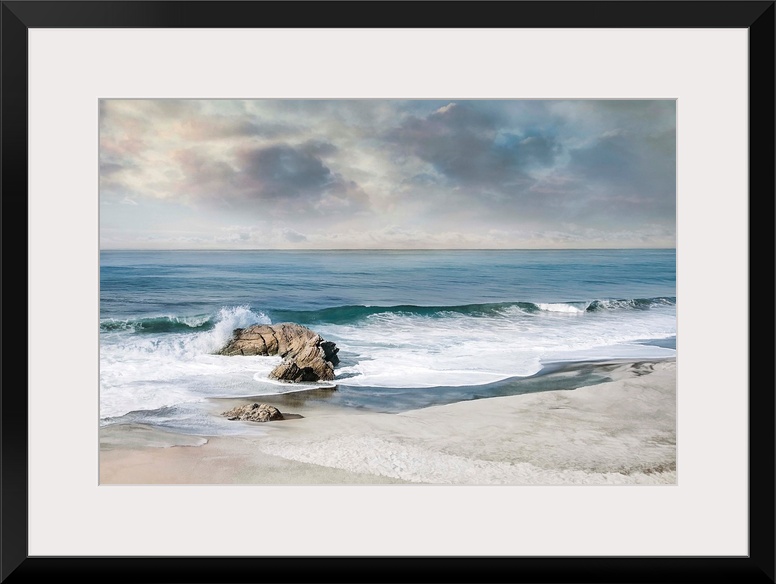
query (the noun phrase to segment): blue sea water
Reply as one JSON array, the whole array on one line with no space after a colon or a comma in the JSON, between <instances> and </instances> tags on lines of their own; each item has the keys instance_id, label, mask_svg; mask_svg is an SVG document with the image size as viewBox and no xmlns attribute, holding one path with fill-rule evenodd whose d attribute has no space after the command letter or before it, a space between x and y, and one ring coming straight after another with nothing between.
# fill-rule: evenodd
<instances>
[{"instance_id":1,"label":"blue sea water","mask_svg":"<svg viewBox=\"0 0 776 584\"><path fill-rule=\"evenodd\" d=\"M102 251L100 255L100 416L103 424L142 422L184 432L210 434L234 431L235 427L209 414L203 404L222 398L274 397L307 389L337 405L394 411L439 403L535 390L542 374L570 364L617 359L649 359L675 356L676 328L676 250L395 251ZM228 357L215 354L227 341L235 327L292 321L308 326L340 347L335 390L321 390L322 384L292 385L269 381L267 374L281 360L277 357Z\"/></svg>"}]
</instances>

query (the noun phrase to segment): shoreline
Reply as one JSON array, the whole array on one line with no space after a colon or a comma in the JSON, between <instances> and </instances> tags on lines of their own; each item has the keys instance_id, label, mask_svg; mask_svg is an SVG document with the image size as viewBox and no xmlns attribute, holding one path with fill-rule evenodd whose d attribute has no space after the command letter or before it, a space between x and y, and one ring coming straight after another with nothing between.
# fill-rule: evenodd
<instances>
[{"instance_id":1,"label":"shoreline","mask_svg":"<svg viewBox=\"0 0 776 584\"><path fill-rule=\"evenodd\" d=\"M322 408L337 411L351 411L355 409L372 413L400 413L459 402L561 390L571 390L596 385L613 380L610 374L625 365L644 362L653 363L676 360L674 356L652 357L644 359L622 358L589 359L581 361L555 361L542 364L542 369L527 377L515 376L480 385L440 386L429 388L417 388L411 387L389 388L374 386L349 386L345 383L336 384L332 387L314 387L274 394L259 394L238 398L226 397L207 399L212 405L211 411L220 412L220 408L230 408L250 402L265 402L279 408L285 413L298 409L303 415L306 408L316 412ZM390 390L390 396L382 395Z\"/></svg>"},{"instance_id":2,"label":"shoreline","mask_svg":"<svg viewBox=\"0 0 776 584\"><path fill-rule=\"evenodd\" d=\"M569 389L544 390L512 395L471 399L394 413L358 410L304 399L287 412L301 417L261 425L267 432L202 438L171 433L138 425L100 428L100 484L252 484L323 485L411 483L415 484L524 485L606 484L676 484L676 363L674 358L644 360L608 360L604 362L577 364L604 373L611 380Z\"/></svg>"}]
</instances>

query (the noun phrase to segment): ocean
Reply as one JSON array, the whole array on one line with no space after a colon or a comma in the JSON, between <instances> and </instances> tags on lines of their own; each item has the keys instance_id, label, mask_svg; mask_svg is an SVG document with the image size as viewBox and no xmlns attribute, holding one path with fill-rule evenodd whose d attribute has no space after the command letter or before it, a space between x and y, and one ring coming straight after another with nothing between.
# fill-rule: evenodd
<instances>
[{"instance_id":1,"label":"ocean","mask_svg":"<svg viewBox=\"0 0 776 584\"><path fill-rule=\"evenodd\" d=\"M145 424L175 432L205 436L262 431L262 424L230 422L217 414L236 398L278 404L281 409L310 400L338 408L395 412L472 399L592 385L609 379L591 364L625 359L646 360L676 356L676 253L674 249L645 250L243 251L101 251L100 256L100 425ZM340 347L334 382L291 384L268 380L267 374L281 361L279 357L228 357L214 354L226 343L234 329L260 323L295 322L309 327Z\"/></svg>"}]
</instances>

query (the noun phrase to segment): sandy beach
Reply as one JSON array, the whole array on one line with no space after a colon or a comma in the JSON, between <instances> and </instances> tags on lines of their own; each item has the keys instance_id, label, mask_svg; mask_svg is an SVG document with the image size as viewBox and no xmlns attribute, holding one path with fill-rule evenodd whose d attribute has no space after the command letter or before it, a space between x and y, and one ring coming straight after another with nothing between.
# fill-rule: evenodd
<instances>
[{"instance_id":1,"label":"sandy beach","mask_svg":"<svg viewBox=\"0 0 776 584\"><path fill-rule=\"evenodd\" d=\"M465 401L395 414L367 412L300 402L298 409L284 407L282 411L299 417L261 424L266 432L234 436L200 437L165 432L142 425L107 426L100 430L100 484L457 484L480 485L662 484L676 484L676 360L670 360L606 363L598 364L611 381L581 388Z\"/></svg>"}]
</instances>

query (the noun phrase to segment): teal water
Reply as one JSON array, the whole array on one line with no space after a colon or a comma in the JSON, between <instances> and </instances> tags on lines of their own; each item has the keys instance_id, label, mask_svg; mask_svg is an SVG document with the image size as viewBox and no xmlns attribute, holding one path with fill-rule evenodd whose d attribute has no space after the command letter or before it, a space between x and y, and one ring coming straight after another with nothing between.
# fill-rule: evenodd
<instances>
[{"instance_id":1,"label":"teal water","mask_svg":"<svg viewBox=\"0 0 776 584\"><path fill-rule=\"evenodd\" d=\"M100 258L100 408L103 423L138 421L196 433L219 433L230 428L204 414L201 405L212 398L275 396L300 388L267 381L266 375L279 360L273 357L226 357L214 355L235 328L257 323L297 322L309 326L340 347L335 391L327 390L333 404L390 411L519 392L543 386L535 379L558 365L621 358L661 358L675 355L676 317L676 250L554 250L550 251L102 251Z\"/></svg>"}]
</instances>

